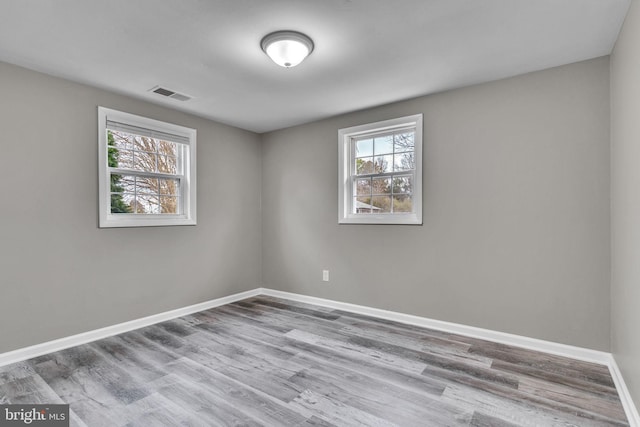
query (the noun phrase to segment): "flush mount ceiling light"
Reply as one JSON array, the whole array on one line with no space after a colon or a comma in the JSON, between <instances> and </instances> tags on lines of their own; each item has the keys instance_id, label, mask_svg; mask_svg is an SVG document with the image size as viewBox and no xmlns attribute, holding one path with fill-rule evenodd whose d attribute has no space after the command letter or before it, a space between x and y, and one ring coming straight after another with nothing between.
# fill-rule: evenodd
<instances>
[{"instance_id":1,"label":"flush mount ceiling light","mask_svg":"<svg viewBox=\"0 0 640 427\"><path fill-rule=\"evenodd\" d=\"M265 36L261 42L261 48L275 63L283 67L290 68L299 64L313 51L314 47L313 41L307 35L294 31L276 31Z\"/></svg>"}]
</instances>

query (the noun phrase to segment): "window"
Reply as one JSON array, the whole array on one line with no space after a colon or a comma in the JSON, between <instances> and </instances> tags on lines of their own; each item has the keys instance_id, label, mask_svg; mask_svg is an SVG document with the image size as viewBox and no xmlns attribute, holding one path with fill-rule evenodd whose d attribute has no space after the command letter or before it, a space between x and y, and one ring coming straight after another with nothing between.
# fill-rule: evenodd
<instances>
[{"instance_id":1,"label":"window","mask_svg":"<svg viewBox=\"0 0 640 427\"><path fill-rule=\"evenodd\" d=\"M422 114L353 127L339 130L339 223L392 224L422 224Z\"/></svg>"},{"instance_id":2,"label":"window","mask_svg":"<svg viewBox=\"0 0 640 427\"><path fill-rule=\"evenodd\" d=\"M196 225L196 130L105 108L98 107L99 136L99 213L100 227L121 227L187 225Z\"/></svg>"}]
</instances>

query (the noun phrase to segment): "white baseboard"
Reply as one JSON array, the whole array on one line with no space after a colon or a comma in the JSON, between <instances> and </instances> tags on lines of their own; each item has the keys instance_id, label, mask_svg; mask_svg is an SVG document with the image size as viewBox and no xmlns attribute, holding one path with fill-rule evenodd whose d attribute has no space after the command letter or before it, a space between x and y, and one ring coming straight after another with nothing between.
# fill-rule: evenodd
<instances>
[{"instance_id":1,"label":"white baseboard","mask_svg":"<svg viewBox=\"0 0 640 427\"><path fill-rule=\"evenodd\" d=\"M46 354L108 337L161 322L259 295L265 295L342 310L398 322L491 341L608 366L631 427L640 427L640 417L615 360L610 353L485 329L370 307L265 288L258 288L253 290L243 292L197 304L83 333L8 352L0 354L0 366L18 362Z\"/></svg>"},{"instance_id":2,"label":"white baseboard","mask_svg":"<svg viewBox=\"0 0 640 427\"><path fill-rule=\"evenodd\" d=\"M640 416L627 387L621 372L614 357L611 355L608 366L623 406L625 410L630 426L631 427L640 427Z\"/></svg>"},{"instance_id":3,"label":"white baseboard","mask_svg":"<svg viewBox=\"0 0 640 427\"><path fill-rule=\"evenodd\" d=\"M0 366L18 362L46 354L94 341L168 320L205 310L255 296L260 294L260 288L247 291L173 310L102 328L58 339L0 354Z\"/></svg>"}]
</instances>

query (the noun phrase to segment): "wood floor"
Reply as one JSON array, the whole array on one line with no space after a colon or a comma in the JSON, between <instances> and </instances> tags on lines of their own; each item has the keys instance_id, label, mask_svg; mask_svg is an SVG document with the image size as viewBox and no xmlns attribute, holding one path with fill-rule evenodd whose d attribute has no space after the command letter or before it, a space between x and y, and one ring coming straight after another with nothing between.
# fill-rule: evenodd
<instances>
[{"instance_id":1,"label":"wood floor","mask_svg":"<svg viewBox=\"0 0 640 427\"><path fill-rule=\"evenodd\" d=\"M331 309L260 296L0 368L0 403L70 403L72 425L81 426L324 426L628 426L624 412L607 367Z\"/></svg>"}]
</instances>

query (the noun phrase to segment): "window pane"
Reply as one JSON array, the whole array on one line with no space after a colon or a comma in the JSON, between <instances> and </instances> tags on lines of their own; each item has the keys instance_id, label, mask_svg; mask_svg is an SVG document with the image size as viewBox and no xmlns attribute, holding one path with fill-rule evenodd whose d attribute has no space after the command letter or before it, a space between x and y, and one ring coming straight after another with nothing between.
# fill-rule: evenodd
<instances>
[{"instance_id":1,"label":"window pane","mask_svg":"<svg viewBox=\"0 0 640 427\"><path fill-rule=\"evenodd\" d=\"M374 142L374 154L377 155L388 154L393 153L393 135L385 135L387 136L375 137Z\"/></svg>"},{"instance_id":2,"label":"window pane","mask_svg":"<svg viewBox=\"0 0 640 427\"><path fill-rule=\"evenodd\" d=\"M140 177L136 177L136 193L149 194L158 194L158 178Z\"/></svg>"},{"instance_id":3,"label":"window pane","mask_svg":"<svg viewBox=\"0 0 640 427\"><path fill-rule=\"evenodd\" d=\"M160 196L160 214L175 214L179 213L178 210L178 197L168 196Z\"/></svg>"},{"instance_id":4,"label":"window pane","mask_svg":"<svg viewBox=\"0 0 640 427\"><path fill-rule=\"evenodd\" d=\"M150 172L156 172L156 167L157 155L153 153L138 151L134 151L134 163L132 169L141 171Z\"/></svg>"},{"instance_id":5,"label":"window pane","mask_svg":"<svg viewBox=\"0 0 640 427\"><path fill-rule=\"evenodd\" d=\"M122 175L112 174L110 176L110 192L113 193L120 193L125 191L122 185L122 181L123 177Z\"/></svg>"},{"instance_id":6,"label":"window pane","mask_svg":"<svg viewBox=\"0 0 640 427\"><path fill-rule=\"evenodd\" d=\"M112 156L110 151L109 160L109 167L113 167L129 169L133 169L134 162L134 158L133 151L121 149L116 151Z\"/></svg>"},{"instance_id":7,"label":"window pane","mask_svg":"<svg viewBox=\"0 0 640 427\"><path fill-rule=\"evenodd\" d=\"M134 193L135 191L135 176L121 175L118 184L123 189L122 191L129 193ZM116 175L111 175L114 176Z\"/></svg>"},{"instance_id":8,"label":"window pane","mask_svg":"<svg viewBox=\"0 0 640 427\"><path fill-rule=\"evenodd\" d=\"M156 214L160 213L159 202L159 197L155 195L138 194L136 197L136 213L149 214Z\"/></svg>"},{"instance_id":9,"label":"window pane","mask_svg":"<svg viewBox=\"0 0 640 427\"><path fill-rule=\"evenodd\" d=\"M371 213L371 197L357 197L355 202L355 206L354 207L355 213L364 213L366 214Z\"/></svg>"},{"instance_id":10,"label":"window pane","mask_svg":"<svg viewBox=\"0 0 640 427\"><path fill-rule=\"evenodd\" d=\"M391 178L373 178L372 183L372 194L391 194Z\"/></svg>"},{"instance_id":11,"label":"window pane","mask_svg":"<svg viewBox=\"0 0 640 427\"><path fill-rule=\"evenodd\" d=\"M132 145L133 135L121 132L113 131L109 130L107 136L108 140L108 144L115 147L119 149L132 149L133 147Z\"/></svg>"},{"instance_id":12,"label":"window pane","mask_svg":"<svg viewBox=\"0 0 640 427\"><path fill-rule=\"evenodd\" d=\"M373 140L371 139L362 140L356 141L355 152L356 157L368 157L373 155Z\"/></svg>"},{"instance_id":13,"label":"window pane","mask_svg":"<svg viewBox=\"0 0 640 427\"><path fill-rule=\"evenodd\" d=\"M356 193L359 197L360 196L366 195L367 196L371 194L371 181L370 177L365 179L357 179L356 182Z\"/></svg>"},{"instance_id":14,"label":"window pane","mask_svg":"<svg viewBox=\"0 0 640 427\"><path fill-rule=\"evenodd\" d=\"M158 158L158 172L165 173L173 174L177 174L177 158L173 156L159 155Z\"/></svg>"},{"instance_id":15,"label":"window pane","mask_svg":"<svg viewBox=\"0 0 640 427\"><path fill-rule=\"evenodd\" d=\"M405 195L397 195L399 196L394 196L393 201L393 211L397 213L412 213L412 200L411 196Z\"/></svg>"},{"instance_id":16,"label":"window pane","mask_svg":"<svg viewBox=\"0 0 640 427\"><path fill-rule=\"evenodd\" d=\"M118 193L112 193L111 196L110 211L112 214L121 213L131 213L132 209L127 199L124 194Z\"/></svg>"},{"instance_id":17,"label":"window pane","mask_svg":"<svg viewBox=\"0 0 640 427\"><path fill-rule=\"evenodd\" d=\"M374 159L374 173L382 173L391 172L393 167L393 155L387 155L383 156L376 156Z\"/></svg>"},{"instance_id":18,"label":"window pane","mask_svg":"<svg viewBox=\"0 0 640 427\"><path fill-rule=\"evenodd\" d=\"M134 194L127 194L125 195L129 201L130 199L129 204L131 207L132 213L146 213L145 210L144 204L140 203L138 205L137 200Z\"/></svg>"},{"instance_id":19,"label":"window pane","mask_svg":"<svg viewBox=\"0 0 640 427\"><path fill-rule=\"evenodd\" d=\"M111 214L119 214L134 213L134 198L133 194L125 193L111 193Z\"/></svg>"},{"instance_id":20,"label":"window pane","mask_svg":"<svg viewBox=\"0 0 640 427\"><path fill-rule=\"evenodd\" d=\"M158 141L157 147L158 149L158 153L165 155L176 156L178 155L178 144L173 142L165 141Z\"/></svg>"},{"instance_id":21,"label":"window pane","mask_svg":"<svg viewBox=\"0 0 640 427\"><path fill-rule=\"evenodd\" d=\"M372 209L372 213L387 213L391 212L391 196L373 196L371 204L373 205Z\"/></svg>"},{"instance_id":22,"label":"window pane","mask_svg":"<svg viewBox=\"0 0 640 427\"><path fill-rule=\"evenodd\" d=\"M406 152L408 153L396 154L394 157L394 171L412 170L415 169L415 165L414 154L413 152Z\"/></svg>"},{"instance_id":23,"label":"window pane","mask_svg":"<svg viewBox=\"0 0 640 427\"><path fill-rule=\"evenodd\" d=\"M159 179L158 193L161 195L177 196L179 191L179 180L175 179Z\"/></svg>"},{"instance_id":24,"label":"window pane","mask_svg":"<svg viewBox=\"0 0 640 427\"><path fill-rule=\"evenodd\" d=\"M149 137L141 136L136 136L134 140L134 149L139 151L143 151L153 153L157 152L157 141Z\"/></svg>"},{"instance_id":25,"label":"window pane","mask_svg":"<svg viewBox=\"0 0 640 427\"><path fill-rule=\"evenodd\" d=\"M371 157L367 157L369 158L360 158L356 159L356 175L370 174L374 172L373 158Z\"/></svg>"},{"instance_id":26,"label":"window pane","mask_svg":"<svg viewBox=\"0 0 640 427\"><path fill-rule=\"evenodd\" d=\"M393 194L405 193L404 194L412 193L413 189L412 184L412 176L395 176L393 179Z\"/></svg>"},{"instance_id":27,"label":"window pane","mask_svg":"<svg viewBox=\"0 0 640 427\"><path fill-rule=\"evenodd\" d=\"M402 133L394 135L394 151L397 152L414 151L415 149L414 132L405 132L407 133Z\"/></svg>"}]
</instances>

